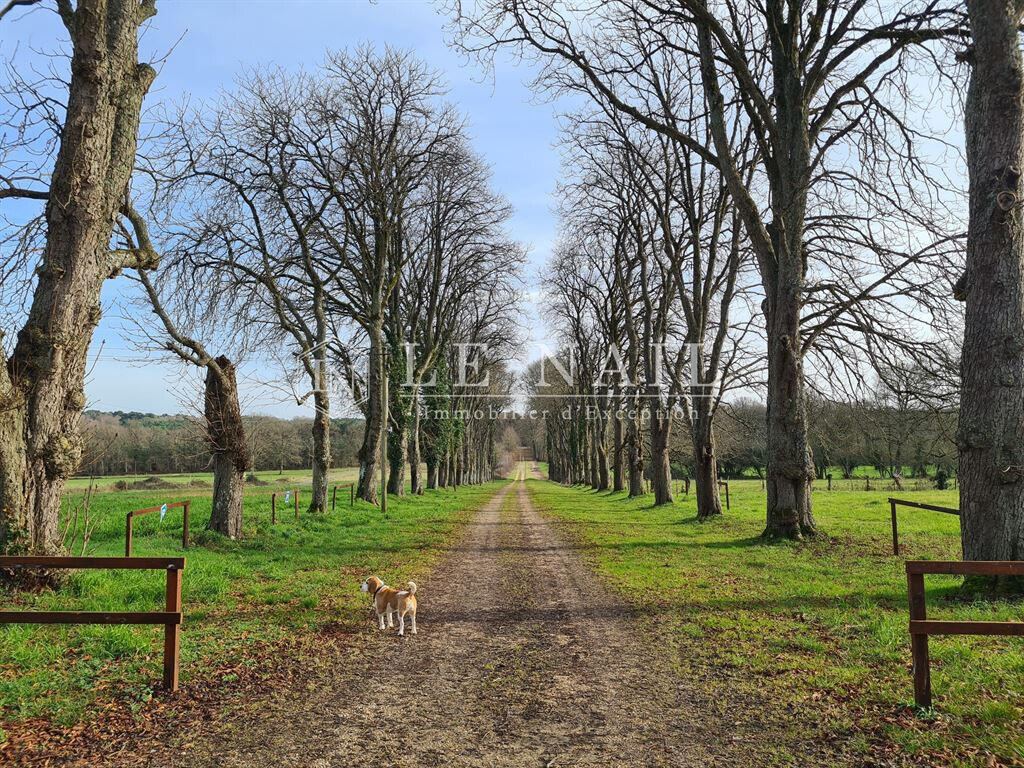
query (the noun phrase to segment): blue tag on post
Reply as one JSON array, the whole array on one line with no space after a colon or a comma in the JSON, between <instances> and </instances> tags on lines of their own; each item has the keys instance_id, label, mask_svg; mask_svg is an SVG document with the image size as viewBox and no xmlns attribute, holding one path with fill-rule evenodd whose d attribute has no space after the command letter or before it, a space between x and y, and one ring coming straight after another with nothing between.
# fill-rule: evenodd
<instances>
[{"instance_id":1,"label":"blue tag on post","mask_svg":"<svg viewBox=\"0 0 1024 768\"><path fill-rule=\"evenodd\" d=\"M285 495L284 502L287 503L290 501L291 497L291 491L287 491Z\"/></svg>"},{"instance_id":2,"label":"blue tag on post","mask_svg":"<svg viewBox=\"0 0 1024 768\"><path fill-rule=\"evenodd\" d=\"M167 511L168 508L166 503L165 503L161 506L160 511L160 520L163 521L166 515Z\"/></svg>"}]
</instances>

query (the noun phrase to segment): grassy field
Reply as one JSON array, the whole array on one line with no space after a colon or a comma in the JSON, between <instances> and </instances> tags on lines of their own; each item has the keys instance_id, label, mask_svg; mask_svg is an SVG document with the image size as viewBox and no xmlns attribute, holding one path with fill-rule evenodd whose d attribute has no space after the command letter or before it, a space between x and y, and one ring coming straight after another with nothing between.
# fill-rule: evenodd
<instances>
[{"instance_id":1,"label":"grassy field","mask_svg":"<svg viewBox=\"0 0 1024 768\"><path fill-rule=\"evenodd\" d=\"M68 491L83 490L91 485L99 489L112 490L119 480L129 484L143 482L154 475L141 474L114 475L91 478L84 476L72 477L67 484ZM308 487L311 483L311 472L308 468L296 470L268 470L251 473L261 483L272 485L282 485L288 483L304 485ZM156 476L163 482L173 486L194 487L212 486L213 478L212 472L193 472L195 473L165 474ZM358 480L358 468L353 467L331 469L329 475L330 481L342 483Z\"/></svg>"},{"instance_id":2,"label":"grassy field","mask_svg":"<svg viewBox=\"0 0 1024 768\"><path fill-rule=\"evenodd\" d=\"M360 580L374 572L389 581L416 579L443 550L442 546L465 514L493 494L499 484L426 492L422 497L391 498L386 520L375 507L359 501L351 509L346 491L336 511L319 517L279 510L278 525L270 525L270 492L300 485L297 474L279 486L274 472L269 486L245 489L245 539L236 543L203 531L210 512L210 490L189 487L154 491L102 491L93 496L90 513L95 525L86 553L90 555L123 555L125 514L130 510L190 498L192 503L191 537L183 580L182 685L206 680L225 667L250 665L275 642L298 633L314 633L329 625L357 626L366 620L366 598L357 591ZM146 702L160 680L162 628L133 626L52 626L8 625L0 629L0 742L5 738L1 725L42 716L68 726L90 716L111 701ZM150 571L77 571L58 592L3 597L3 606L17 609L144 611L163 610L164 574ZM135 519L133 555L181 555L181 509L170 510L162 522L157 513ZM65 503L65 517L81 507L83 489L69 491ZM81 537L68 549L81 555Z\"/></svg>"},{"instance_id":3,"label":"grassy field","mask_svg":"<svg viewBox=\"0 0 1024 768\"><path fill-rule=\"evenodd\" d=\"M869 465L855 465L851 471L851 479L859 479L862 487L865 477L874 480L880 479L889 480L889 473L887 469L882 474L877 467ZM834 483L849 481L843 479L842 468L838 466L830 466L823 472L825 476L832 474ZM920 478L913 478L914 468L906 464L902 469L902 475L906 482L913 483ZM748 467L741 473L744 479L759 479L757 473L752 469ZM928 465L926 469L929 478L934 478L937 471L937 465Z\"/></svg>"},{"instance_id":4,"label":"grassy field","mask_svg":"<svg viewBox=\"0 0 1024 768\"><path fill-rule=\"evenodd\" d=\"M767 545L758 538L764 523L764 493L756 481L730 481L732 510L719 521L697 524L692 496L667 507L651 508L651 496L636 499L536 480L528 484L535 503L551 517L564 523L603 578L649 614L650 630L661 633L675 654L680 675L735 687L764 702L769 716L798 739L838 739L842 749L875 765L908 756L928 765L1024 765L1024 644L1012 638L954 637L931 638L934 711L916 711L912 705L906 583L902 559L892 556L887 496L893 491L815 491L815 514L823 535L807 543ZM903 557L914 559L960 559L958 517L901 509L900 526ZM950 577L927 577L929 617L986 620L1023 620L1024 610L1019 603L970 604L958 598L958 582ZM956 491L923 491L910 494L910 499L956 507Z\"/></svg>"}]
</instances>

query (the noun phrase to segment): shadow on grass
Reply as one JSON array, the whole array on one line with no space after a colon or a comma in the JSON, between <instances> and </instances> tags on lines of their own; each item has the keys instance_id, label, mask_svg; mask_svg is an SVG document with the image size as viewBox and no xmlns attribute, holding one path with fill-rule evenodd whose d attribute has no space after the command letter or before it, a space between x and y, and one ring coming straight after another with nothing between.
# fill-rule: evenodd
<instances>
[{"instance_id":1,"label":"shadow on grass","mask_svg":"<svg viewBox=\"0 0 1024 768\"><path fill-rule=\"evenodd\" d=\"M746 549L755 548L774 549L781 543L777 541L766 540L762 536L757 535L743 538L721 541L706 542L700 545L708 549ZM789 546L793 542L784 542Z\"/></svg>"}]
</instances>

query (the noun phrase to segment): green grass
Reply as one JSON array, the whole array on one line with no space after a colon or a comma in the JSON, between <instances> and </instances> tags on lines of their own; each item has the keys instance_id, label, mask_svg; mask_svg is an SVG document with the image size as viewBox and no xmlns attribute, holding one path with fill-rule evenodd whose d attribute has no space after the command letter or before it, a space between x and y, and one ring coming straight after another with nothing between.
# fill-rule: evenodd
<instances>
[{"instance_id":1,"label":"green grass","mask_svg":"<svg viewBox=\"0 0 1024 768\"><path fill-rule=\"evenodd\" d=\"M800 731L796 738L808 740L840 735L848 750L899 749L935 765L985 765L979 755L992 754L1008 762L1024 760L1024 648L1017 638L937 637L931 639L932 677L935 711L918 713L912 705L906 583L902 559L892 556L887 496L893 491L815 491L815 515L823 535L806 543L765 544L758 538L764 524L765 497L758 481L730 481L732 508L721 520L697 524L693 497L657 509L649 496L638 499L530 480L529 487L536 504L550 516L565 522L600 575L628 598L643 607L675 655L680 674L700 680L713 676L755 696L770 697L771 721L786 721L788 712L804 713L786 726ZM955 516L905 509L899 511L902 553L909 559L960 559L959 520ZM1024 606L1010 603L967 604L957 598L958 581L949 577L927 577L929 617L981 620L1024 620ZM913 500L957 507L957 491L920 491Z\"/></svg>"},{"instance_id":2,"label":"green grass","mask_svg":"<svg viewBox=\"0 0 1024 768\"><path fill-rule=\"evenodd\" d=\"M280 495L277 526L270 525L270 493L281 487L246 487L243 540L236 543L203 530L210 513L210 490L192 488L141 492L100 492L92 498L91 515L96 524L86 553L90 555L123 555L125 514L130 510L191 498L191 538L183 580L182 685L209 677L219 668L251 664L275 642L337 623L357 626L366 619L366 599L358 591L359 582L372 572L391 582L422 576L467 512L491 497L500 483L451 490L427 491L422 497L389 498L388 518L363 501L350 508L347 495L339 494L337 511L321 516L306 515L304 505L296 521L290 508L282 511ZM71 726L110 701L145 702L161 677L162 628L134 626L61 626L7 625L0 628L0 725L41 716ZM56 592L1 596L6 609L144 611L163 610L164 575L153 571L79 571ZM181 555L181 509L170 510L162 522L157 513L134 519L133 555ZM65 518L81 505L82 490L72 490L65 499ZM70 548L72 554L81 554L81 537Z\"/></svg>"}]
</instances>

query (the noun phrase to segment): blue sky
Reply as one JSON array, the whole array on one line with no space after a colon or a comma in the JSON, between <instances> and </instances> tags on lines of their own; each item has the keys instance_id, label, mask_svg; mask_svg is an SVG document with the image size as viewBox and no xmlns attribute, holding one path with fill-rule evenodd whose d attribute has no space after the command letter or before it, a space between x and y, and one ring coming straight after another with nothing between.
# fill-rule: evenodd
<instances>
[{"instance_id":1,"label":"blue sky","mask_svg":"<svg viewBox=\"0 0 1024 768\"><path fill-rule=\"evenodd\" d=\"M525 276L529 290L536 285L538 268L546 261L557 232L552 197L559 170L556 105L539 102L529 89L530 68L507 60L497 62L493 72L484 72L445 44L443 28L445 21L431 2L376 2L336 0L158 0L158 14L149 24L141 41L141 59L164 59L147 103L210 98L231 85L236 73L249 66L272 63L287 67L316 65L326 50L348 47L365 41L410 49L443 74L450 87L450 99L467 118L474 147L492 164L495 188L515 206L511 234L530 248L530 263ZM86 388L90 408L179 413L195 391L198 373L178 364L141 363L125 340L124 281L116 280L107 284L103 294L104 316L93 342L93 368ZM5 19L0 56L10 55L16 41L23 62L29 50L54 50L65 35L55 14L42 10L11 14ZM245 407L250 411L296 416L307 412L273 390L255 384L260 379L274 380L276 372L251 365L242 373L249 386ZM534 306L524 304L524 324L535 341L545 336Z\"/></svg>"}]
</instances>

